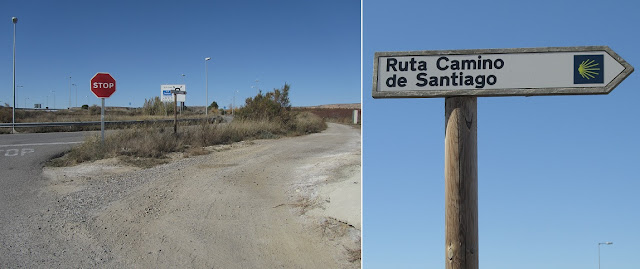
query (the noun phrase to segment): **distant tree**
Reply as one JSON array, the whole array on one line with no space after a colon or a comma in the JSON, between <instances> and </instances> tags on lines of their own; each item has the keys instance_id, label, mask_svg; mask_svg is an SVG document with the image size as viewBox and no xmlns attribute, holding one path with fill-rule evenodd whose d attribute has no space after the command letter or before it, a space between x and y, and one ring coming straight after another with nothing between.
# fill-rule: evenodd
<instances>
[{"instance_id":1,"label":"distant tree","mask_svg":"<svg viewBox=\"0 0 640 269\"><path fill-rule=\"evenodd\" d=\"M208 107L209 110L214 109L218 109L219 107L216 101L213 101Z\"/></svg>"},{"instance_id":2,"label":"distant tree","mask_svg":"<svg viewBox=\"0 0 640 269\"><path fill-rule=\"evenodd\" d=\"M89 106L87 104L83 104L85 105L82 105L82 109L88 110Z\"/></svg>"}]
</instances>

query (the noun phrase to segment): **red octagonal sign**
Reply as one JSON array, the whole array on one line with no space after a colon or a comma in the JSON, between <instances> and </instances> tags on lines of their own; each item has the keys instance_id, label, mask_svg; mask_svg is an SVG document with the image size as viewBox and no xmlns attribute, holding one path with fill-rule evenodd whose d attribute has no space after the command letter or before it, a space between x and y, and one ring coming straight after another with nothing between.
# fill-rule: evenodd
<instances>
[{"instance_id":1,"label":"red octagonal sign","mask_svg":"<svg viewBox=\"0 0 640 269\"><path fill-rule=\"evenodd\" d=\"M108 73L97 73L91 80L91 91L99 98L107 98L111 96L116 90L116 82L114 78Z\"/></svg>"}]
</instances>

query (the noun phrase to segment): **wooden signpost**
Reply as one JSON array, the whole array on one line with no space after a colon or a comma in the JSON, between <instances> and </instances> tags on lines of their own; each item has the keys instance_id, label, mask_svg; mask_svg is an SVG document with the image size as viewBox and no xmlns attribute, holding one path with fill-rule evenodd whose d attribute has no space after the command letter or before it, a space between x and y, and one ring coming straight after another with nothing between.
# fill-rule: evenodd
<instances>
[{"instance_id":1,"label":"wooden signpost","mask_svg":"<svg viewBox=\"0 0 640 269\"><path fill-rule=\"evenodd\" d=\"M445 98L445 256L447 269L477 269L479 265L478 230L477 97L490 96L584 95L589 94L607 94L633 72L633 67L606 46L564 47L540 48L465 50L391 52L375 52L372 98Z\"/></svg>"},{"instance_id":2,"label":"wooden signpost","mask_svg":"<svg viewBox=\"0 0 640 269\"><path fill-rule=\"evenodd\" d=\"M176 87L175 89L170 91L173 95L174 97L174 134L177 134L177 104L178 96L181 95L186 95L186 91L185 91L180 88Z\"/></svg>"}]
</instances>

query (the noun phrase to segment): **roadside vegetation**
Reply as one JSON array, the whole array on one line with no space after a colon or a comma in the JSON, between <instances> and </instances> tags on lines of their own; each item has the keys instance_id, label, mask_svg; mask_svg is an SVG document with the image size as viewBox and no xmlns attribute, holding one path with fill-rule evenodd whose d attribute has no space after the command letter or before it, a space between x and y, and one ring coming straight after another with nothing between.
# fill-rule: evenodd
<instances>
[{"instance_id":1,"label":"roadside vegetation","mask_svg":"<svg viewBox=\"0 0 640 269\"><path fill-rule=\"evenodd\" d=\"M69 109L48 110L46 109L16 109L16 123L41 122L81 122L100 121L101 109L97 104L92 106L84 105L81 107L76 107ZM150 109L149 106L153 103L145 100L145 104L142 108L124 107L106 107L105 121L120 121L173 119L173 105L159 113L149 113ZM23 127L17 128L18 132L25 133L84 131L100 130L100 124L95 125L75 126L41 127ZM202 118L204 111L203 107L188 107L181 112L180 119L187 119ZM4 106L0 105L0 122L8 123L12 122L12 109L7 103ZM108 125L108 129L114 129L129 128L125 124ZM8 128L0 128L0 134L8 133L12 130Z\"/></svg>"},{"instance_id":2,"label":"roadside vegetation","mask_svg":"<svg viewBox=\"0 0 640 269\"><path fill-rule=\"evenodd\" d=\"M51 160L48 164L52 166L67 166L89 161L115 157L126 163L142 167L148 167L163 163L168 161L167 154L174 152L183 152L185 156L205 154L209 152L205 147L257 139L268 139L286 136L295 136L319 132L326 129L326 124L322 118L312 113L304 111L292 111L288 95L291 87L286 83L283 88L264 94L260 93L254 97L247 98L244 106L235 110L235 119L229 123L220 123L202 122L198 125L180 126L177 133L173 133L173 128L165 125L138 126L109 133L102 144L99 136L93 136L61 157ZM152 99L146 102L142 109L148 115L154 115L166 113L159 100ZM218 112L217 108L209 106L214 112Z\"/></svg>"}]
</instances>

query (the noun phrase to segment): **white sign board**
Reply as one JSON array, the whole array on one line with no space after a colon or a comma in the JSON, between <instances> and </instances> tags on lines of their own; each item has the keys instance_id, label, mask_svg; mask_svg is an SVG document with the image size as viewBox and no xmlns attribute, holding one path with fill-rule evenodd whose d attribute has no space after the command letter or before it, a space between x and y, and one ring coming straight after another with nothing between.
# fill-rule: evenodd
<instances>
[{"instance_id":1,"label":"white sign board","mask_svg":"<svg viewBox=\"0 0 640 269\"><path fill-rule=\"evenodd\" d=\"M182 91L186 91L186 85L161 85L161 93L160 97L162 102L174 102L174 97L172 93L170 92L173 90ZM177 97L177 102L185 102L186 100L186 94L178 94Z\"/></svg>"},{"instance_id":2,"label":"white sign board","mask_svg":"<svg viewBox=\"0 0 640 269\"><path fill-rule=\"evenodd\" d=\"M585 94L607 94L633 71L632 67L605 45L598 47L585 47L475 50L395 52L377 52L375 56L373 89L372 96L376 98L478 96L521 96L544 95Z\"/></svg>"}]
</instances>

